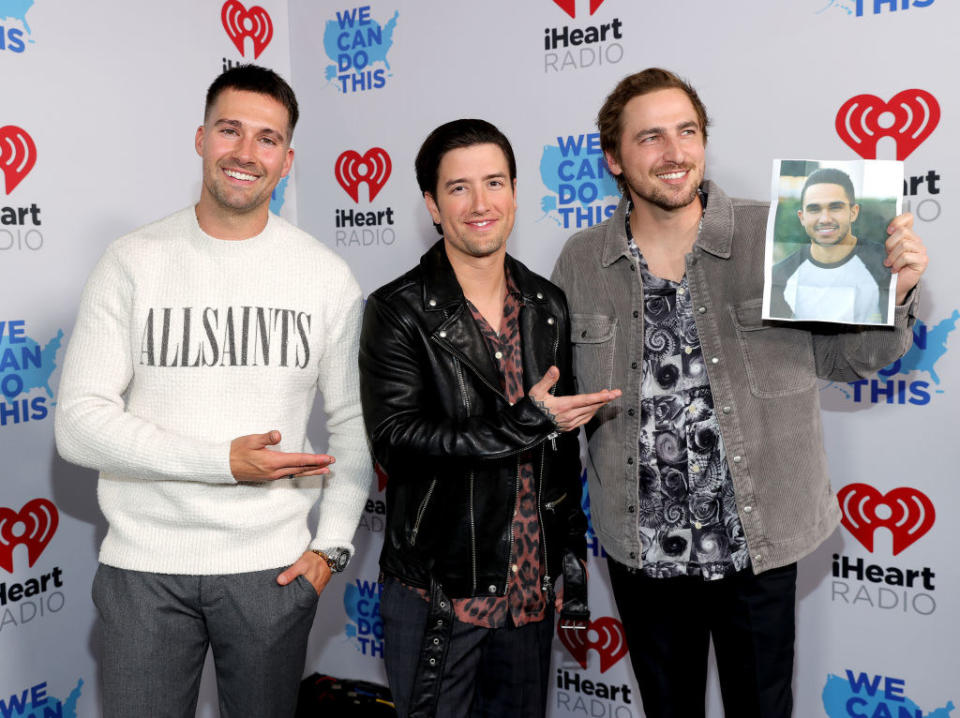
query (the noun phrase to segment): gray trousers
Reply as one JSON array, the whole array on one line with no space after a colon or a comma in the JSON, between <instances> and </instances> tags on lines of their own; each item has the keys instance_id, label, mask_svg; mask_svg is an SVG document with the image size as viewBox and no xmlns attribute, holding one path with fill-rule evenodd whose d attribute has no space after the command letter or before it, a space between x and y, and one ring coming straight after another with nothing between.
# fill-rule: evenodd
<instances>
[{"instance_id":1,"label":"gray trousers","mask_svg":"<svg viewBox=\"0 0 960 718\"><path fill-rule=\"evenodd\" d=\"M104 718L147 716L154 718L193 718L196 712L201 674L208 646L212 648L216 673L220 712L224 718L263 717L290 718L294 713L305 660L307 640L317 607L318 596L311 583L301 576L284 588L275 581L281 569L219 576L170 575L124 570L100 564L93 582L93 598L100 620L98 625L103 713Z\"/></svg>"}]
</instances>

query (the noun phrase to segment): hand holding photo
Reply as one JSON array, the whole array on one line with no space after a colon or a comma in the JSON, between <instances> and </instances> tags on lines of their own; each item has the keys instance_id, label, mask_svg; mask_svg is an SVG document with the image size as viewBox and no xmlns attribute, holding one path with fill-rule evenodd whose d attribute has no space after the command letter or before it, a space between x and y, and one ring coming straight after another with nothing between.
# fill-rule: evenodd
<instances>
[{"instance_id":1,"label":"hand holding photo","mask_svg":"<svg viewBox=\"0 0 960 718\"><path fill-rule=\"evenodd\" d=\"M763 319L878 325L892 325L897 276L885 265L887 226L902 210L903 162L881 160L831 161L778 159L773 162L770 211L767 223Z\"/></svg>"}]
</instances>

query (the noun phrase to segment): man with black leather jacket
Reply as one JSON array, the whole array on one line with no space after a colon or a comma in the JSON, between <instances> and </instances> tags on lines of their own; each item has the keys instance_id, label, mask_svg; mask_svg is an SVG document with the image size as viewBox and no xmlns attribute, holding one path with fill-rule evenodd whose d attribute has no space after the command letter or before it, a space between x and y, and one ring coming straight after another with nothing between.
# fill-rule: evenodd
<instances>
[{"instance_id":1,"label":"man with black leather jacket","mask_svg":"<svg viewBox=\"0 0 960 718\"><path fill-rule=\"evenodd\" d=\"M511 145L498 129L483 120L459 120L437 127L424 142L416 159L417 179L441 239L421 259L418 266L370 295L366 306L359 359L364 417L376 460L388 475L386 536L380 562L385 579L381 602L388 678L400 716L541 715L545 713L557 578L563 574L562 619L586 621L585 518L581 508L580 461L575 429L620 392L606 390L574 397L567 309L562 291L506 254L505 244L514 222L516 167Z\"/></svg>"}]
</instances>

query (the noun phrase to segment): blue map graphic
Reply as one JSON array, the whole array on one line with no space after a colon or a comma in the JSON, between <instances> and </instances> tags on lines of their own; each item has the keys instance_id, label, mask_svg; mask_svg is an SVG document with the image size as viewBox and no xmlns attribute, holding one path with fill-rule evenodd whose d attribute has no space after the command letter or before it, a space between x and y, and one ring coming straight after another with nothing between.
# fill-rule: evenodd
<instances>
[{"instance_id":1,"label":"blue map graphic","mask_svg":"<svg viewBox=\"0 0 960 718\"><path fill-rule=\"evenodd\" d=\"M71 692L65 702L58 698L49 695L40 703L26 703L26 691L19 696L11 696L7 705L0 699L0 714L5 718L45 718L50 715L59 718L77 718L77 703L80 697L84 680L78 679L77 685Z\"/></svg>"},{"instance_id":2,"label":"blue map graphic","mask_svg":"<svg viewBox=\"0 0 960 718\"><path fill-rule=\"evenodd\" d=\"M589 151L586 141L577 146L572 143L573 138L558 138L558 145L544 145L539 169L543 185L552 193L541 198L541 209L546 215L557 210L559 206L576 204L583 207L605 199L614 205L618 202L620 194L616 181L606 168L602 153ZM553 215L553 219L562 225L559 216Z\"/></svg>"},{"instance_id":3,"label":"blue map graphic","mask_svg":"<svg viewBox=\"0 0 960 718\"><path fill-rule=\"evenodd\" d=\"M49 397L53 398L53 392L48 382L56 366L56 356L61 346L64 333L60 329L56 335L41 349L36 341L28 336L18 337L16 342L11 342L9 332L4 332L0 338L0 391L6 399L11 400L36 388L43 388Z\"/></svg>"},{"instance_id":4,"label":"blue map graphic","mask_svg":"<svg viewBox=\"0 0 960 718\"><path fill-rule=\"evenodd\" d=\"M879 682L871 686L857 680L849 670L845 678L829 674L822 695L824 708L828 718L950 718L955 708L953 701L948 701L945 706L926 713L912 700L905 695L893 698L886 696Z\"/></svg>"},{"instance_id":5,"label":"blue map graphic","mask_svg":"<svg viewBox=\"0 0 960 718\"><path fill-rule=\"evenodd\" d=\"M341 59L345 54L350 55L362 50L366 55L366 64L361 68L350 67L350 72L359 69L364 70L377 63L383 63L387 69L391 69L387 55L393 44L393 35L400 11L395 11L391 19L382 26L372 20L365 24L361 24L354 19L346 17L348 12L339 13L337 18L326 22L323 40L323 45L327 56L333 63L325 68L325 76L328 81L333 79L341 72L346 70L340 68Z\"/></svg>"},{"instance_id":6,"label":"blue map graphic","mask_svg":"<svg viewBox=\"0 0 960 718\"><path fill-rule=\"evenodd\" d=\"M285 193L289 178L289 174L288 176L281 178L271 195L270 206L270 211L278 215L285 202Z\"/></svg>"},{"instance_id":7,"label":"blue map graphic","mask_svg":"<svg viewBox=\"0 0 960 718\"><path fill-rule=\"evenodd\" d=\"M925 344L922 348L916 339L905 355L901 358L898 373L905 374L915 371L922 371L927 373L935 384L940 385L940 378L935 369L935 364L946 354L948 337L956 328L957 322L960 317L960 310L954 310L950 317L939 322L931 328L918 319L914 331L915 337L919 336L918 331L925 331Z\"/></svg>"},{"instance_id":8,"label":"blue map graphic","mask_svg":"<svg viewBox=\"0 0 960 718\"><path fill-rule=\"evenodd\" d=\"M32 34L31 29L26 19L27 12L34 4L34 0L0 0L0 20L7 20L12 19L20 22L28 34Z\"/></svg>"}]
</instances>

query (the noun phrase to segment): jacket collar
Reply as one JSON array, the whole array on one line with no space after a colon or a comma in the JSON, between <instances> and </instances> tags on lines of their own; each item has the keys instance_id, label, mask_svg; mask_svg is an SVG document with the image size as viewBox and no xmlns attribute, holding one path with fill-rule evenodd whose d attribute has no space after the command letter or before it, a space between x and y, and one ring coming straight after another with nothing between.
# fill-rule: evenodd
<instances>
[{"instance_id":1,"label":"jacket collar","mask_svg":"<svg viewBox=\"0 0 960 718\"><path fill-rule=\"evenodd\" d=\"M422 277L422 305L425 312L441 310L455 305L464 303L465 299L462 291L444 248L444 242L441 238L420 258L420 266ZM544 294L541 290L540 280L522 264L507 254L504 261L513 281L523 298L524 304L541 304L546 301Z\"/></svg>"},{"instance_id":2,"label":"jacket collar","mask_svg":"<svg viewBox=\"0 0 960 718\"><path fill-rule=\"evenodd\" d=\"M697 240L694 246L725 260L730 257L734 226L733 207L732 202L713 181L707 179L701 187L708 197L707 206L703 218L703 224ZM622 257L630 258L625 227L625 221L628 199L625 194L621 199L616 210L608 222L604 236L601 261L603 267L609 266Z\"/></svg>"}]
</instances>

